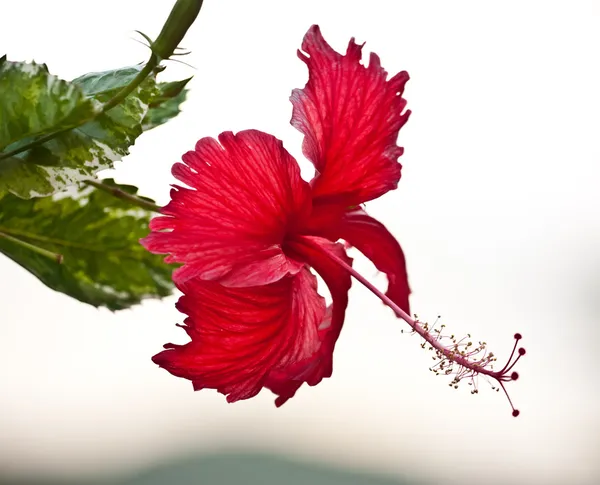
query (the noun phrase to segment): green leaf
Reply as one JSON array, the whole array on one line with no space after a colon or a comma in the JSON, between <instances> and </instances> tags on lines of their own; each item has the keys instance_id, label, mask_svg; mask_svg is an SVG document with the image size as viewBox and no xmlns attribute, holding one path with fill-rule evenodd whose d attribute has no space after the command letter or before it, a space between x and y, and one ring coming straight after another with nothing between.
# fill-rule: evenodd
<instances>
[{"instance_id":1,"label":"green leaf","mask_svg":"<svg viewBox=\"0 0 600 485\"><path fill-rule=\"evenodd\" d=\"M128 308L146 298L164 297L170 294L173 288L171 273L174 267L164 263L162 256L151 254L139 244L139 239L148 235L148 224L152 213L134 206L103 191L88 187L77 191L73 190L50 197L25 200L10 194L0 198L0 232L64 257L62 265L9 239L0 238L0 251L29 271L49 287L93 306L104 306L112 310ZM138 192L133 186L115 184L113 180L109 179L101 182L133 195Z\"/></svg>"},{"instance_id":2,"label":"green leaf","mask_svg":"<svg viewBox=\"0 0 600 485\"><path fill-rule=\"evenodd\" d=\"M10 62L4 59L0 66L0 91L1 95L0 108L0 151L4 151L6 147L23 138L42 135L55 130L71 126L81 120L94 115L94 104L92 100L88 99L80 89L50 74L44 64Z\"/></svg>"},{"instance_id":3,"label":"green leaf","mask_svg":"<svg viewBox=\"0 0 600 485\"><path fill-rule=\"evenodd\" d=\"M0 194L10 192L23 198L51 195L94 175L99 171L112 167L113 163L129 153L129 148L142 132L141 124L146 115L150 102L158 93L154 74L150 76L120 104L105 113L99 114L102 104L109 100L119 89L127 85L143 67L137 66L96 73L87 74L69 83L49 74L45 66L32 63L19 63L4 61L0 65L0 145L4 156L0 152ZM63 131L55 138L24 151L18 151L39 136Z\"/></svg>"},{"instance_id":4,"label":"green leaf","mask_svg":"<svg viewBox=\"0 0 600 485\"><path fill-rule=\"evenodd\" d=\"M186 99L188 91L185 87L191 78L179 81L158 83L159 94L153 99L142 125L145 132L157 126L165 123L179 114L181 105Z\"/></svg>"},{"instance_id":5,"label":"green leaf","mask_svg":"<svg viewBox=\"0 0 600 485\"><path fill-rule=\"evenodd\" d=\"M91 96L109 93L124 87L130 83L137 76L141 69L141 66L132 66L123 68L99 72L93 72L85 74L71 81L80 87L86 95Z\"/></svg>"}]
</instances>

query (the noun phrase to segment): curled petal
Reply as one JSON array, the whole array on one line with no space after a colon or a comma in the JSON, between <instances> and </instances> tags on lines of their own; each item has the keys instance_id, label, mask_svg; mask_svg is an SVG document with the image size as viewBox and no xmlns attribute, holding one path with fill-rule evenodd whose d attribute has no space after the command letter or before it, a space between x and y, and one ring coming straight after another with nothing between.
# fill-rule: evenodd
<instances>
[{"instance_id":1,"label":"curled petal","mask_svg":"<svg viewBox=\"0 0 600 485\"><path fill-rule=\"evenodd\" d=\"M242 287L267 284L300 271L303 265L286 257L281 250L281 244L287 231L305 217L310 210L310 186L301 179L298 165L291 155L284 149L281 142L272 136L255 130L247 130L234 135L230 132L221 133L218 141L212 138L202 138L193 150L183 155L183 162L173 165L173 175L190 188L176 186L171 192L171 201L162 211L163 216L152 219L150 226L153 232L142 242L151 252L170 255L164 260L168 262L184 263L183 267L175 271L174 280L180 284L194 277L219 282L225 286Z\"/></svg>"},{"instance_id":2,"label":"curled petal","mask_svg":"<svg viewBox=\"0 0 600 485\"><path fill-rule=\"evenodd\" d=\"M316 354L321 346L321 325L326 312L324 299L317 294L317 278L307 269L303 269L294 276L289 276L269 285L245 288L228 288L216 283L193 279L178 285L184 294L178 302L178 309L189 316L185 321L185 328L192 339L190 343L180 346L169 344L166 350L154 356L153 361L175 375L192 381L195 389L212 388L227 396L229 402L250 398L258 393L272 374L279 374Z\"/></svg>"},{"instance_id":3,"label":"curled petal","mask_svg":"<svg viewBox=\"0 0 600 485\"><path fill-rule=\"evenodd\" d=\"M409 117L410 111L403 112L407 102L402 96L405 84L409 77L404 70L387 81L387 72L381 67L378 55L371 53L368 67L361 65L362 47L351 39L345 56L335 52L322 37L319 27L315 25L310 28L304 38L299 56L307 65L309 70L309 79L304 89L295 89L290 98L293 104L292 125L304 134L303 151L306 157L312 161L318 173L312 182L314 197L318 199L338 199L348 206L355 205L374 199L396 188L401 174L401 165L396 161L403 151L396 143L399 131Z\"/></svg>"},{"instance_id":4,"label":"curled petal","mask_svg":"<svg viewBox=\"0 0 600 485\"><path fill-rule=\"evenodd\" d=\"M405 257L402 249L398 242L383 224L371 217L363 209L350 210L342 217L326 226L322 225L315 231L332 240L344 239L350 246L355 247L369 259L370 259L378 270L386 274L388 281L388 287L386 295L406 312L410 314L409 296L411 292L408 282ZM324 206L323 208L315 207L315 218L319 219L318 214L328 208Z\"/></svg>"},{"instance_id":5,"label":"curled petal","mask_svg":"<svg viewBox=\"0 0 600 485\"><path fill-rule=\"evenodd\" d=\"M285 250L293 253L294 257L305 262L314 268L328 286L332 299L332 304L328 306L326 314L319 327L319 337L321 344L317 352L308 358L270 374L265 385L278 395L275 405L280 406L293 396L300 386L305 382L313 386L332 375L333 367L333 352L344 322L346 308L348 303L348 292L351 286L351 275L323 253L328 251L334 253L348 264L352 265L352 259L348 257L342 245L327 240L319 237L302 236L287 244Z\"/></svg>"},{"instance_id":6,"label":"curled petal","mask_svg":"<svg viewBox=\"0 0 600 485\"><path fill-rule=\"evenodd\" d=\"M339 230L339 237L355 247L374 263L376 268L387 275L388 287L386 295L406 312L410 314L409 296L411 291L409 286L404 253L399 243L384 225L361 210L355 210L347 213L340 223Z\"/></svg>"}]
</instances>

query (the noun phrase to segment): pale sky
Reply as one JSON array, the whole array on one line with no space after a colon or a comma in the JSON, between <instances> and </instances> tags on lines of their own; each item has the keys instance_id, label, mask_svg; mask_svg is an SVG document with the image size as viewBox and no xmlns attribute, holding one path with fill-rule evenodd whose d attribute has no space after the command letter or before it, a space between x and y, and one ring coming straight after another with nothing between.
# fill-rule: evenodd
<instances>
[{"instance_id":1,"label":"pale sky","mask_svg":"<svg viewBox=\"0 0 600 485\"><path fill-rule=\"evenodd\" d=\"M176 296L115 314L87 306L48 289L9 259L0 256L0 343L0 471L66 475L124 470L198 451L228 448L272 450L298 457L428 478L444 483L589 484L600 482L600 379L597 372L600 304L600 190L600 67L600 2L593 0L481 2L477 1L205 0L201 15L182 44L193 53L183 59L197 69L170 63L164 80L194 76L188 101L178 118L140 137L131 153L110 175L164 204L168 199L171 165L200 138L253 127L274 134L307 169L301 150L301 136L290 124L290 91L305 84L308 71L295 53L308 26L317 22L333 47L342 51L352 35L378 54L389 73L407 70L411 77L404 94L413 115L401 132L403 174L399 189L366 207L397 236L407 255L413 311L432 320L440 313L451 332L485 340L501 360L509 355L514 332L522 332L528 353L519 365L521 379L508 388L522 415L515 420L505 399L482 383L479 395L471 396L466 385L455 391L427 370L431 360L415 338L399 333L408 327L366 290L354 283L345 325L335 353L333 377L312 388L304 386L288 404L277 410L268 391L249 401L229 405L214 391L192 392L191 384L158 368L149 359L167 342L185 343L186 335L174 325L184 318L174 307ZM101 2L0 0L0 51L10 59L46 62L51 72L69 80L81 74L138 63L146 58L146 48L133 41L135 29L155 37L171 7L172 1L108 0ZM374 279L375 269L355 254L359 271Z\"/></svg>"}]
</instances>

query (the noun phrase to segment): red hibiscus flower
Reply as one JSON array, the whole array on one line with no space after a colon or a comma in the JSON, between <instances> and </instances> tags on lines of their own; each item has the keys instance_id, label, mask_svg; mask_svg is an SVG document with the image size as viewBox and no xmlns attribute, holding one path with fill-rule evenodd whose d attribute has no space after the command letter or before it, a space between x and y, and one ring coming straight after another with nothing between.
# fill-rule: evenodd
<instances>
[{"instance_id":1,"label":"red hibiscus flower","mask_svg":"<svg viewBox=\"0 0 600 485\"><path fill-rule=\"evenodd\" d=\"M517 379L511 360L499 373L490 369L494 357L479 346L475 353L467 342L450 340L409 316L409 288L403 251L384 225L369 216L360 206L397 187L402 169L397 160L404 150L395 144L400 129L410 117L402 94L409 75L403 71L388 79L377 55L371 54L367 68L361 64L362 48L351 39L345 55L338 54L324 40L317 25L306 33L299 56L308 65L309 79L305 89L292 91L293 113L291 123L304 134L303 152L316 168L316 176L308 183L301 178L298 164L277 139L261 131L224 132L217 139L204 138L172 168L173 175L188 187L174 186L170 202L151 223L152 233L141 242L153 253L168 254L165 261L182 264L172 278L183 294L176 307L187 316L184 327L192 340L184 345L169 344L152 360L172 374L191 380L195 389L212 388L226 395L229 402L250 398L266 387L278 395L276 406L284 404L304 382L312 386L331 376L334 346L342 328L352 276L366 286L417 332L440 357L435 372L455 375L454 384L465 377L473 380L481 373L500 382ZM356 272L340 240L362 252L388 279L387 294L383 294ZM333 302L328 307L317 291L317 280L311 269L320 275L328 287Z\"/></svg>"}]
</instances>

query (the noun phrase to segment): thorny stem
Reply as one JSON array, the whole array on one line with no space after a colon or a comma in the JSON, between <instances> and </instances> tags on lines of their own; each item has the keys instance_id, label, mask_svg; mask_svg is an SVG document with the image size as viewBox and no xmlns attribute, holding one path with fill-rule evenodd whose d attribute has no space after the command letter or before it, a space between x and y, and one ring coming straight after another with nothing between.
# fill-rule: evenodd
<instances>
[{"instance_id":1,"label":"thorny stem","mask_svg":"<svg viewBox=\"0 0 600 485\"><path fill-rule=\"evenodd\" d=\"M84 183L103 191L115 197L126 201L143 209L155 212L160 212L161 207L140 197L128 193L116 187L113 187L94 180L85 180Z\"/></svg>"},{"instance_id":2,"label":"thorny stem","mask_svg":"<svg viewBox=\"0 0 600 485\"><path fill-rule=\"evenodd\" d=\"M62 254L55 253L12 236L6 232L0 232L0 238L3 238L14 243L34 252L52 260L61 265L64 259Z\"/></svg>"},{"instance_id":3,"label":"thorny stem","mask_svg":"<svg viewBox=\"0 0 600 485\"><path fill-rule=\"evenodd\" d=\"M443 361L446 360L457 364L462 370L456 373L456 377L450 385L455 387L459 380L465 377L473 379L480 374L484 375L496 380L506 395L513 411L513 416L517 416L521 413L515 408L503 383L519 379L518 373L511 371L515 364L526 353L524 348L519 348L517 358L512 360L517 350L518 341L522 338L520 334L515 334L515 345L506 364L499 372L485 366L495 360L491 353L473 362L469 357L477 354L479 350L483 350L483 346L473 351L468 352L459 350L460 342L456 342L452 335L454 345L447 347L442 344L439 331L432 332L428 325L414 319L403 310L387 296L378 289L353 268L332 252L326 251L320 251L347 271L357 280L373 293L411 327L413 331L424 339L442 360L442 373L450 374L451 366L444 371Z\"/></svg>"}]
</instances>

